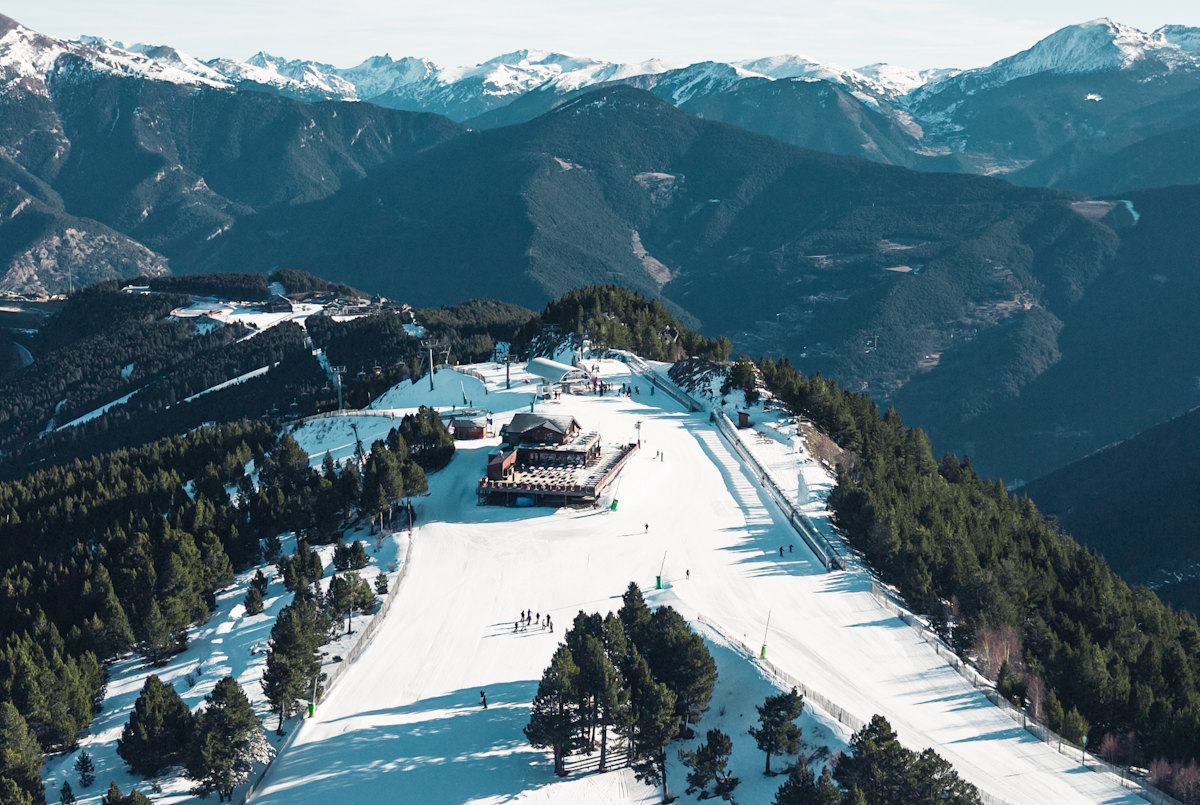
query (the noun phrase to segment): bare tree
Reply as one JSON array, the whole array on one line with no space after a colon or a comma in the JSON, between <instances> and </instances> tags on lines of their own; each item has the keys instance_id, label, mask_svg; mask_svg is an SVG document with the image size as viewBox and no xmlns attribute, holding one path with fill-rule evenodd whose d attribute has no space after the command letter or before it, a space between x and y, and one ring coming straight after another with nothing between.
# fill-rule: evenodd
<instances>
[{"instance_id":1,"label":"bare tree","mask_svg":"<svg viewBox=\"0 0 1200 805\"><path fill-rule=\"evenodd\" d=\"M978 630L972 650L981 673L990 680L996 680L1001 667L1007 662L1012 673L1019 676L1024 670L1023 656L1019 636L1015 628L1008 624L1003 624L998 627L985 626Z\"/></svg>"},{"instance_id":2,"label":"bare tree","mask_svg":"<svg viewBox=\"0 0 1200 805\"><path fill-rule=\"evenodd\" d=\"M1045 717L1045 705L1046 685L1041 675L1030 673L1026 679L1026 705L1028 714L1036 721L1042 721Z\"/></svg>"}]
</instances>

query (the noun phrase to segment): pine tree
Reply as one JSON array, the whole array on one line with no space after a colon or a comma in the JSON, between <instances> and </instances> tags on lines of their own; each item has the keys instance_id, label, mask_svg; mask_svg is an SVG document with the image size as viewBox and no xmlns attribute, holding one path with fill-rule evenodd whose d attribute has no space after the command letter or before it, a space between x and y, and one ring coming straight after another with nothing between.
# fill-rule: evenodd
<instances>
[{"instance_id":1,"label":"pine tree","mask_svg":"<svg viewBox=\"0 0 1200 805\"><path fill-rule=\"evenodd\" d=\"M349 546L348 561L348 566L350 570L359 570L366 567L370 561L361 540L356 540Z\"/></svg>"},{"instance_id":2,"label":"pine tree","mask_svg":"<svg viewBox=\"0 0 1200 805\"><path fill-rule=\"evenodd\" d=\"M429 492L427 476L423 467L415 461L407 460L402 465L403 483L405 494L409 496L424 495Z\"/></svg>"},{"instance_id":3,"label":"pine tree","mask_svg":"<svg viewBox=\"0 0 1200 805\"><path fill-rule=\"evenodd\" d=\"M554 771L557 776L566 776L565 759L577 747L582 719L578 706L579 669L575 662L570 649L561 644L554 655L550 665L545 669L532 705L530 721L524 729L524 734L534 748L552 748Z\"/></svg>"},{"instance_id":4,"label":"pine tree","mask_svg":"<svg viewBox=\"0 0 1200 805\"><path fill-rule=\"evenodd\" d=\"M260 567L251 580L251 586L259 590L259 591L264 597L268 591L269 581Z\"/></svg>"},{"instance_id":5,"label":"pine tree","mask_svg":"<svg viewBox=\"0 0 1200 805\"><path fill-rule=\"evenodd\" d=\"M152 599L144 626L143 652L152 665L159 666L163 665L173 653L174 646L171 629L167 621L164 617L156 601Z\"/></svg>"},{"instance_id":6,"label":"pine tree","mask_svg":"<svg viewBox=\"0 0 1200 805\"><path fill-rule=\"evenodd\" d=\"M110 781L110 786L107 792L101 799L101 805L125 805L126 800L125 796L118 786L115 781Z\"/></svg>"},{"instance_id":7,"label":"pine tree","mask_svg":"<svg viewBox=\"0 0 1200 805\"><path fill-rule=\"evenodd\" d=\"M123 794L120 789L114 781L112 781L108 790L101 800L101 805L151 805L151 801L146 796L135 790L131 790L128 795Z\"/></svg>"},{"instance_id":8,"label":"pine tree","mask_svg":"<svg viewBox=\"0 0 1200 805\"><path fill-rule=\"evenodd\" d=\"M726 770L732 750L732 744L729 736L717 729L709 729L704 742L691 751L679 750L679 757L682 763L691 770L687 775L688 786L687 793L701 792L701 798L708 797L707 786L712 782L717 782L717 794L731 796L739 781Z\"/></svg>"},{"instance_id":9,"label":"pine tree","mask_svg":"<svg viewBox=\"0 0 1200 805\"><path fill-rule=\"evenodd\" d=\"M262 593L257 587L252 585L248 590L244 602L245 610L248 615L256 615L264 612L264 602Z\"/></svg>"},{"instance_id":10,"label":"pine tree","mask_svg":"<svg viewBox=\"0 0 1200 805\"><path fill-rule=\"evenodd\" d=\"M802 754L789 771L787 778L777 791L772 805L817 805L817 783L811 770L808 766L805 758Z\"/></svg>"},{"instance_id":11,"label":"pine tree","mask_svg":"<svg viewBox=\"0 0 1200 805\"><path fill-rule=\"evenodd\" d=\"M630 747L636 779L652 785L663 784L663 802L670 802L666 773L666 747L676 734L678 725L675 694L664 684L656 681L651 674L650 667L634 647L631 652L627 679L630 687L630 704L634 717L631 724Z\"/></svg>"},{"instance_id":12,"label":"pine tree","mask_svg":"<svg viewBox=\"0 0 1200 805\"><path fill-rule=\"evenodd\" d=\"M622 621L627 638L635 644L639 644L643 641L648 629L652 614L645 601L638 585L634 582L630 582L628 587L622 598L623 604L617 614Z\"/></svg>"},{"instance_id":13,"label":"pine tree","mask_svg":"<svg viewBox=\"0 0 1200 805\"><path fill-rule=\"evenodd\" d=\"M354 571L331 579L326 599L327 604L334 617L347 616L346 633L350 632L352 613L357 610L365 612L374 611L375 597L369 585Z\"/></svg>"},{"instance_id":14,"label":"pine tree","mask_svg":"<svg viewBox=\"0 0 1200 805\"><path fill-rule=\"evenodd\" d=\"M360 472L355 461L351 460L344 465L340 474L336 485L337 493L343 509L343 518L349 519L352 505L358 501L362 492L362 481Z\"/></svg>"},{"instance_id":15,"label":"pine tree","mask_svg":"<svg viewBox=\"0 0 1200 805\"><path fill-rule=\"evenodd\" d=\"M59 794L62 805L74 805L76 801L72 788L68 780L64 780L63 784L60 788Z\"/></svg>"},{"instance_id":16,"label":"pine tree","mask_svg":"<svg viewBox=\"0 0 1200 805\"><path fill-rule=\"evenodd\" d=\"M80 753L75 762L74 769L78 772L81 787L88 788L95 780L95 767L94 762L90 754L85 750Z\"/></svg>"},{"instance_id":17,"label":"pine tree","mask_svg":"<svg viewBox=\"0 0 1200 805\"><path fill-rule=\"evenodd\" d=\"M869 800L863 790L855 786L846 792L842 797L840 801L841 805L871 805L872 800Z\"/></svg>"},{"instance_id":18,"label":"pine tree","mask_svg":"<svg viewBox=\"0 0 1200 805\"><path fill-rule=\"evenodd\" d=\"M253 762L265 757L265 744L258 722L244 693L231 677L225 677L217 683L213 691L206 699L206 705L197 717L195 735L189 755L187 767L189 776L198 782L201 794L217 791L220 801L229 800L235 787L249 777Z\"/></svg>"},{"instance_id":19,"label":"pine tree","mask_svg":"<svg viewBox=\"0 0 1200 805\"><path fill-rule=\"evenodd\" d=\"M1069 710L1063 719L1060 733L1064 739L1076 744L1081 743L1083 739L1087 734L1090 728L1088 722L1079 712L1074 706Z\"/></svg>"},{"instance_id":20,"label":"pine tree","mask_svg":"<svg viewBox=\"0 0 1200 805\"><path fill-rule=\"evenodd\" d=\"M200 568L201 572L201 586L208 591L214 591L227 585L234 579L234 569L230 558L215 531L206 528L199 537L198 544L201 560Z\"/></svg>"},{"instance_id":21,"label":"pine tree","mask_svg":"<svg viewBox=\"0 0 1200 805\"><path fill-rule=\"evenodd\" d=\"M852 736L850 744L851 753L844 755L837 765L834 776L838 783L848 790L859 789L869 802L902 802L908 799L908 768L911 762L911 753L902 746L887 720L882 715L875 715L868 724Z\"/></svg>"},{"instance_id":22,"label":"pine tree","mask_svg":"<svg viewBox=\"0 0 1200 805\"><path fill-rule=\"evenodd\" d=\"M584 635L577 661L580 669L579 689L589 706L589 720L592 727L600 732L600 757L599 772L607 771L608 751L608 733L611 726L624 721L624 715L629 705L629 695L622 677L606 651L602 639L591 635Z\"/></svg>"},{"instance_id":23,"label":"pine tree","mask_svg":"<svg viewBox=\"0 0 1200 805\"><path fill-rule=\"evenodd\" d=\"M375 578L374 586L376 595L381 596L386 596L389 589L389 584L387 575L381 571Z\"/></svg>"},{"instance_id":24,"label":"pine tree","mask_svg":"<svg viewBox=\"0 0 1200 805\"><path fill-rule=\"evenodd\" d=\"M764 775L771 775L770 761L772 754L793 754L799 750L801 739L801 729L794 721L801 716L803 708L803 697L793 688L790 692L766 697L763 705L757 707L760 726L750 728L749 733L754 738L759 749L765 752L766 758Z\"/></svg>"},{"instance_id":25,"label":"pine tree","mask_svg":"<svg viewBox=\"0 0 1200 805\"><path fill-rule=\"evenodd\" d=\"M821 776L817 779L816 798L814 805L839 805L842 799L841 793L833 779L828 765L822 772Z\"/></svg>"},{"instance_id":26,"label":"pine tree","mask_svg":"<svg viewBox=\"0 0 1200 805\"><path fill-rule=\"evenodd\" d=\"M649 665L655 679L666 684L676 696L676 709L682 735L688 735L688 725L708 708L717 678L716 664L702 639L689 628L685 620L671 607L665 606L654 611L644 636L634 641Z\"/></svg>"},{"instance_id":27,"label":"pine tree","mask_svg":"<svg viewBox=\"0 0 1200 805\"><path fill-rule=\"evenodd\" d=\"M319 663L316 653L323 640L328 622L309 599L299 597L281 611L271 631L271 647L263 675L262 684L265 695L279 717L277 733L282 734L282 722L292 710L296 701L311 692L313 681L319 672Z\"/></svg>"},{"instance_id":28,"label":"pine tree","mask_svg":"<svg viewBox=\"0 0 1200 805\"><path fill-rule=\"evenodd\" d=\"M192 714L173 686L162 683L156 675L151 675L147 679L118 741L117 752L134 771L145 776L155 776L161 769L183 760L195 725Z\"/></svg>"},{"instance_id":29,"label":"pine tree","mask_svg":"<svg viewBox=\"0 0 1200 805\"><path fill-rule=\"evenodd\" d=\"M42 753L36 737L11 701L2 701L0 705L0 802L8 795L15 801L42 802L44 797L44 790L41 779L42 765Z\"/></svg>"},{"instance_id":30,"label":"pine tree","mask_svg":"<svg viewBox=\"0 0 1200 805\"><path fill-rule=\"evenodd\" d=\"M961 779L951 764L939 755L931 748L927 748L913 759L908 776L910 780L910 796L923 798L953 805L979 805L980 799L977 789L973 786Z\"/></svg>"},{"instance_id":31,"label":"pine tree","mask_svg":"<svg viewBox=\"0 0 1200 805\"><path fill-rule=\"evenodd\" d=\"M274 533L267 537L264 543L263 556L267 562L274 563L280 559L282 552L282 545L278 534Z\"/></svg>"}]
</instances>

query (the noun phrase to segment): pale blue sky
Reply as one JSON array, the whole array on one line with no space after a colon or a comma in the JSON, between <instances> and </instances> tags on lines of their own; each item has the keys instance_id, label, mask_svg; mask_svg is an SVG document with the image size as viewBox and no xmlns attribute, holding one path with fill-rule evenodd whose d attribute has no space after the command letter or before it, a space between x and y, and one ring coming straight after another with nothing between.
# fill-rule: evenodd
<instances>
[{"instance_id":1,"label":"pale blue sky","mask_svg":"<svg viewBox=\"0 0 1200 805\"><path fill-rule=\"evenodd\" d=\"M1200 3L1181 0L887 0L692 0L688 2L633 0L575 3L564 0L293 0L8 0L0 11L41 32L71 38L87 33L130 42L164 43L206 59L218 55L244 59L259 49L291 58L309 58L347 67L375 54L424 56L444 65L474 64L501 53L525 47L561 51L616 61L638 61L653 57L682 62L710 59L726 60L789 53L852 67L878 61L920 68L939 66L974 67L1023 49L1062 26L1104 16L1148 31L1170 22L1200 27Z\"/></svg>"}]
</instances>

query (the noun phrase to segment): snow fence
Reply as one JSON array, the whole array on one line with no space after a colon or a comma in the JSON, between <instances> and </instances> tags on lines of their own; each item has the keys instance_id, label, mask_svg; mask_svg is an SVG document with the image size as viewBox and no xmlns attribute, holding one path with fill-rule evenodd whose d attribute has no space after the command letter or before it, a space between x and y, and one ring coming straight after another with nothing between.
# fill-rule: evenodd
<instances>
[{"instance_id":1,"label":"snow fence","mask_svg":"<svg viewBox=\"0 0 1200 805\"><path fill-rule=\"evenodd\" d=\"M847 560L843 553L810 524L807 518L774 481L770 473L746 447L739 436L735 427L723 411L714 408L713 413L718 429L743 462L750 467L761 481L763 488L786 516L790 524L809 548L828 571L846 570Z\"/></svg>"},{"instance_id":2,"label":"snow fence","mask_svg":"<svg viewBox=\"0 0 1200 805\"><path fill-rule=\"evenodd\" d=\"M638 373L644 376L654 386L662 391L692 412L700 412L706 407L678 388L670 381L664 378L649 364L639 356L631 352L613 349L612 353Z\"/></svg>"},{"instance_id":3,"label":"snow fence","mask_svg":"<svg viewBox=\"0 0 1200 805\"><path fill-rule=\"evenodd\" d=\"M786 516L792 527L828 571L843 570L848 566L843 552L825 538L811 525L806 517L774 481L769 471L748 450L737 435L737 431L723 410L712 408L711 412L720 432L743 462L750 467L761 481L763 488ZM660 389L693 412L702 411L705 406L680 389L672 382L661 377L656 370L640 357L630 352L614 351L622 361L647 378L656 388Z\"/></svg>"},{"instance_id":4,"label":"snow fence","mask_svg":"<svg viewBox=\"0 0 1200 805\"><path fill-rule=\"evenodd\" d=\"M357 639L340 662L327 672L321 694L316 703L320 704L320 698L327 696L334 685L346 671L350 664L360 656L382 624L410 568L415 534L410 534L408 545L398 573L377 611L360 633ZM289 748L294 738L298 733L303 722L303 715L289 720L290 727L287 737L256 777L242 793L235 792L231 801L236 805L241 805L252 800L266 776L273 762Z\"/></svg>"},{"instance_id":5,"label":"snow fence","mask_svg":"<svg viewBox=\"0 0 1200 805\"><path fill-rule=\"evenodd\" d=\"M732 636L716 623L708 619L701 613L697 612L696 620L718 634L724 640L751 662L760 666L786 688L794 688L801 693L806 701L814 704L853 732L857 732L864 728L867 722L811 688L757 653L740 640ZM1013 805L1008 801L979 789L980 800L984 805Z\"/></svg>"},{"instance_id":6,"label":"snow fence","mask_svg":"<svg viewBox=\"0 0 1200 805\"><path fill-rule=\"evenodd\" d=\"M1093 755L1086 754L1085 748L1061 737L1044 724L1035 720L1000 694L992 683L971 665L963 660L925 623L910 611L887 589L872 577L871 595L886 609L915 631L944 660L998 708L1028 732L1066 757L1079 761L1090 770L1103 774L1126 789L1133 791L1155 805L1184 805L1180 801L1152 786L1145 780L1131 775L1128 768L1115 766Z\"/></svg>"}]
</instances>

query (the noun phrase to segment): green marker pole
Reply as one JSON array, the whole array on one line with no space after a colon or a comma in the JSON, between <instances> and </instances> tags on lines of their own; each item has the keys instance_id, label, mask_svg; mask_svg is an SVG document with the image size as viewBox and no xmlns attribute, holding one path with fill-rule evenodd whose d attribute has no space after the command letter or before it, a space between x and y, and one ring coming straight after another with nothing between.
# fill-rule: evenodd
<instances>
[{"instance_id":1,"label":"green marker pole","mask_svg":"<svg viewBox=\"0 0 1200 805\"><path fill-rule=\"evenodd\" d=\"M760 653L760 658L765 660L767 651L767 637L771 615L771 611L769 609L768 617L764 631L764 636Z\"/></svg>"}]
</instances>

